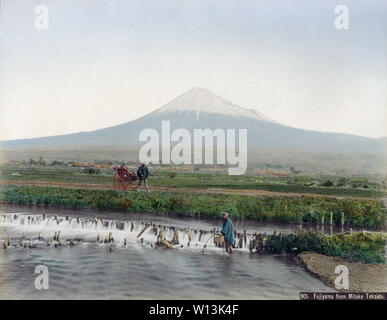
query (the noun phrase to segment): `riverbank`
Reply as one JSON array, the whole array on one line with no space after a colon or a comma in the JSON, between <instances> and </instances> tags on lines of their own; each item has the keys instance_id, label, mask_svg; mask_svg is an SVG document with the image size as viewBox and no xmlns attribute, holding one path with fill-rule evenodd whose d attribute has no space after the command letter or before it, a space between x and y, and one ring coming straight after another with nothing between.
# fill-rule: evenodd
<instances>
[{"instance_id":1,"label":"riverbank","mask_svg":"<svg viewBox=\"0 0 387 320\"><path fill-rule=\"evenodd\" d=\"M251 187L243 186L238 186L238 188L234 188L224 185L207 187L207 186L184 187L178 186L156 186L152 184L151 189L153 191L161 192L188 193L201 193L224 194L236 195L257 196L264 196L290 198L302 198L306 197L313 198L325 198L355 200L374 200L381 198L382 194L379 197L372 193L359 196L349 193L348 195L344 192L340 192L336 195L320 192L321 193L305 192L297 191L299 192L280 191L273 187L269 190L264 189L254 189ZM96 190L114 190L114 189L111 183L92 183L88 182L80 183L76 182L58 181L16 180L0 180L0 185L29 186L54 187L57 188L70 188ZM128 192L132 190L129 189Z\"/></svg>"},{"instance_id":2,"label":"riverbank","mask_svg":"<svg viewBox=\"0 0 387 320\"><path fill-rule=\"evenodd\" d=\"M386 209L382 201L369 199L365 200L341 199L324 197L314 198L310 197L290 198L283 198L267 196L255 196L232 194L217 194L204 192L160 192L156 191L150 192L123 192L112 190L103 190L68 188L60 188L54 187L1 185L0 190L0 201L7 203L61 208L111 210L134 213L146 212L161 215L174 213L180 216L203 217L218 217L221 211L229 211L234 218L247 219L265 222L282 222L304 224L338 225L355 226L371 228L384 228L386 219Z\"/></svg>"},{"instance_id":3,"label":"riverbank","mask_svg":"<svg viewBox=\"0 0 387 320\"><path fill-rule=\"evenodd\" d=\"M339 265L345 265L349 271L349 289L343 291L360 292L387 292L387 265L372 264L368 263L352 262L339 257L322 255L323 254L311 253L304 253L297 256L306 270L320 279L326 284L335 289L334 281L339 274L335 274L335 268Z\"/></svg>"},{"instance_id":4,"label":"riverbank","mask_svg":"<svg viewBox=\"0 0 387 320\"><path fill-rule=\"evenodd\" d=\"M283 254L297 255L304 252L313 252L331 256L338 256L351 261L357 261L369 263L383 263L386 240L386 234L380 232L360 231L354 231L350 229L346 232L327 234L321 229L306 225L300 229L296 224L275 223L260 222L252 220L242 220L234 219L234 225L236 236L236 248L248 250L252 253ZM147 213L128 213L116 211L92 211L90 215L81 214L87 209L79 209L74 212L63 212L63 217L58 219L58 212L50 212L55 225L60 221L66 221L72 224L75 220L79 225L79 219L89 216L86 221L99 221L110 220L112 224L121 226L126 225L137 216L137 220L141 221L144 227L144 220L149 219L148 225L153 226L151 234L156 238L152 242L157 241L157 230L163 226L169 230L182 232L181 236L187 238L187 228L198 234L212 234L222 224L214 219L204 217L191 217L175 215L173 219L181 220L180 225L168 225L167 220L171 219L169 214L160 215ZM7 214L0 215L0 219L4 221L17 222L17 217L20 212L12 210ZM54 210L50 206L40 206L44 216L37 214L41 218L47 216L47 210ZM204 221L208 226L207 230L202 230L200 226ZM217 220L221 220L218 214Z\"/></svg>"}]
</instances>

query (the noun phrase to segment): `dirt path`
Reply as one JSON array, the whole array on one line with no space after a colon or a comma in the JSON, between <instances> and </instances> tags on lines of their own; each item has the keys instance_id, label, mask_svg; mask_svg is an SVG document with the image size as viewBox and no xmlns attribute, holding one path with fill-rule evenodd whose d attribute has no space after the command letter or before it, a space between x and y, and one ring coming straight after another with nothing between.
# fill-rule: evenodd
<instances>
[{"instance_id":1,"label":"dirt path","mask_svg":"<svg viewBox=\"0 0 387 320\"><path fill-rule=\"evenodd\" d=\"M349 287L348 291L357 292L387 292L387 265L382 265L354 262L350 262L341 258L313 253L307 253L299 255L301 261L306 270L317 276L328 285L334 288L334 281L338 275L334 273L335 269L338 265L344 265L348 268L349 274Z\"/></svg>"},{"instance_id":2,"label":"dirt path","mask_svg":"<svg viewBox=\"0 0 387 320\"><path fill-rule=\"evenodd\" d=\"M300 198L302 197L319 198L354 199L361 200L365 200L369 199L374 200L373 198L360 197L338 196L326 195L307 193L301 193L279 192L254 189L241 189L219 188L192 188L158 187L150 186L152 191L169 192L201 193L222 194L244 195L251 196L264 196L279 197ZM12 180L0 180L0 185L16 185L39 186L45 187L66 188L86 189L95 190L114 190L112 185L108 184L96 184L76 183L68 182L46 181L36 181L20 180L16 181Z\"/></svg>"}]
</instances>

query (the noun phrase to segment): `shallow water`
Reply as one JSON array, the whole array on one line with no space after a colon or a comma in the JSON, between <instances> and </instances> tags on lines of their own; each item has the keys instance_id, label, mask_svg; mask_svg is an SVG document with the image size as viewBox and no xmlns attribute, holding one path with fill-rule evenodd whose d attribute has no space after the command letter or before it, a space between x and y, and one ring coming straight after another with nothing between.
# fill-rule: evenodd
<instances>
[{"instance_id":1,"label":"shallow water","mask_svg":"<svg viewBox=\"0 0 387 320\"><path fill-rule=\"evenodd\" d=\"M225 255L222 248L216 248L210 240L205 251L201 253L204 244L211 234L207 233L199 240L199 233L193 233L190 246L186 245L189 237L182 227L188 226L188 221L170 218L152 222L180 226L179 237L182 247L178 246L172 250L161 247L152 247L156 237L151 227L141 236L143 243L136 237L144 226L141 221L135 220L124 221L118 229L116 222L108 220L98 223L92 223L86 218L66 217L58 211L58 218L48 214L43 221L41 214L15 213L8 214L0 220L0 299L207 299L297 299L299 291L333 291L298 265L294 257L286 256L267 256L249 252L247 248L235 250L233 255ZM34 272L36 265L46 265L49 271L49 290L35 290L34 281L37 276ZM191 222L189 227L210 231L212 227L211 222ZM61 231L62 246L55 247L55 242L47 243L56 231ZM111 232L115 243L96 243L97 233L103 239ZM11 246L3 250L3 243L9 234L11 238ZM168 239L172 237L174 231L166 230ZM28 248L31 237L33 248ZM68 245L73 238L75 246ZM269 231L265 224L262 228ZM38 239L39 231L42 239ZM21 244L23 233L25 237Z\"/></svg>"}]
</instances>

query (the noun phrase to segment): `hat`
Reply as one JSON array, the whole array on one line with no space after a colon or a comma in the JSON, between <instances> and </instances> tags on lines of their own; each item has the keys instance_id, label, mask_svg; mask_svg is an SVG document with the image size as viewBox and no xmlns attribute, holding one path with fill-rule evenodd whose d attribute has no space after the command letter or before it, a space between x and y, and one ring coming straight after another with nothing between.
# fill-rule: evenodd
<instances>
[{"instance_id":1,"label":"hat","mask_svg":"<svg viewBox=\"0 0 387 320\"><path fill-rule=\"evenodd\" d=\"M220 214L222 214L222 216L227 216L227 217L231 214L226 211L224 211Z\"/></svg>"}]
</instances>

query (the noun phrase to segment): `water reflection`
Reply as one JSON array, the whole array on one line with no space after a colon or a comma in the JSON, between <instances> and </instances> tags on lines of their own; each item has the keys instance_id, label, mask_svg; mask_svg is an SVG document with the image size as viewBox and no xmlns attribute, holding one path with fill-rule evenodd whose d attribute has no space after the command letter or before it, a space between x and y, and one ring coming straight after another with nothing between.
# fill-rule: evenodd
<instances>
[{"instance_id":1,"label":"water reflection","mask_svg":"<svg viewBox=\"0 0 387 320\"><path fill-rule=\"evenodd\" d=\"M320 281L306 273L296 262L295 257L283 256L268 256L249 253L247 249L239 251L235 250L233 255L225 255L222 248L210 247L201 255L202 246L209 234L199 242L197 233L189 247L186 244L188 237L184 230L187 225L186 221L168 218L162 221L153 220L154 223L166 223L181 227L179 237L184 245L173 250L160 247L149 247L156 238L150 227L144 234L145 242L141 243L137 236L143 225L141 221L134 220L118 225L109 220L93 222L93 218L72 216L66 219L66 214L58 212L57 217L47 214L44 220L42 214L34 215L24 213L24 217L10 213L0 223L1 240L10 234L12 244L7 250L0 248L0 298L7 299L204 299L298 299L298 291L333 291ZM36 290L34 286L35 277L34 270L39 263L49 267L49 290ZM63 246L47 245L47 238L52 236L57 230L61 231ZM115 240L113 244L96 243L96 234L100 232L102 240L111 231ZM24 233L26 239L33 238L33 250L19 245ZM211 222L197 222L194 226L209 232L212 228ZM79 239L76 245L71 246L67 243L68 239ZM43 240L37 238L39 231ZM125 247L123 239L128 240ZM167 236L172 238L172 232Z\"/></svg>"}]
</instances>

